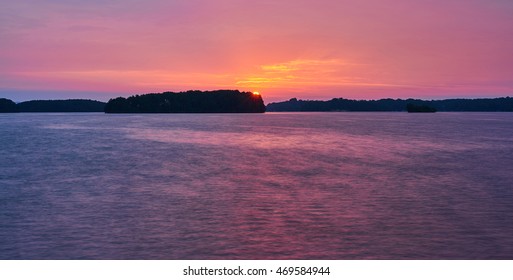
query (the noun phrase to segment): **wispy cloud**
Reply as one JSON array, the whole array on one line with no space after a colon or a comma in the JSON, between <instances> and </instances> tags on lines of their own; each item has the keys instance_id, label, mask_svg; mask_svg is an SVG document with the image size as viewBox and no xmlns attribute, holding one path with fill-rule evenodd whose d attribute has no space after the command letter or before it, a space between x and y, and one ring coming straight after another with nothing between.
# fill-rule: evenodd
<instances>
[{"instance_id":1,"label":"wispy cloud","mask_svg":"<svg viewBox=\"0 0 513 280\"><path fill-rule=\"evenodd\" d=\"M329 60L299 59L291 61L273 64L261 65L257 73L243 77L236 82L237 85L257 87L263 86L266 87L274 87L278 85L282 85L285 83L297 82L303 80L312 75L312 71L317 73L324 72L329 69L332 69L343 64L338 60L333 59Z\"/></svg>"},{"instance_id":2,"label":"wispy cloud","mask_svg":"<svg viewBox=\"0 0 513 280\"><path fill-rule=\"evenodd\" d=\"M273 64L262 65L257 73L243 77L236 82L237 85L258 88L277 88L293 86L312 86L319 87L326 86L363 85L367 86L373 84L362 82L359 78L350 76L345 74L355 67L363 65L361 64L353 63L337 59L297 59L291 61ZM385 84L377 84L376 85L382 86Z\"/></svg>"}]
</instances>

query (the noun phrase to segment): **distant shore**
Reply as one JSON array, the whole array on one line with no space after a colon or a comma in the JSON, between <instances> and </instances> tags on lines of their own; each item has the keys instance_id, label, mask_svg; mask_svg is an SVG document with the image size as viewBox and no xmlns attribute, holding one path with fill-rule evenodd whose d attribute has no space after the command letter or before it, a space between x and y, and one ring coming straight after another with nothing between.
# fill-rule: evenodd
<instances>
[{"instance_id":1,"label":"distant shore","mask_svg":"<svg viewBox=\"0 0 513 280\"><path fill-rule=\"evenodd\" d=\"M509 97L503 97L499 98L463 99L428 100L412 99L395 99L365 100L355 100L340 98L335 98L329 101L307 100L300 100L293 98L287 101L271 103L266 106L267 111L272 112L324 112L337 111L360 112L384 112L388 111L393 112L404 111L408 110L408 105L419 108L430 108L434 111L461 112L465 111L470 112L513 112L513 98Z\"/></svg>"},{"instance_id":2,"label":"distant shore","mask_svg":"<svg viewBox=\"0 0 513 280\"><path fill-rule=\"evenodd\" d=\"M276 112L334 112L338 111L357 112L406 112L408 106L427 107L440 112L513 112L513 98L509 97L470 99L451 99L437 100L403 99L355 100L340 98L335 98L327 101L313 100L302 100L295 98L286 101L270 103L265 106L261 95L248 92L242 92L235 90L220 90L216 91L203 91L171 92L137 95L126 98L120 97L112 99L107 102L85 99L49 100L34 100L17 103L5 98L0 98L0 113L35 112L94 112L117 113L251 113Z\"/></svg>"}]
</instances>

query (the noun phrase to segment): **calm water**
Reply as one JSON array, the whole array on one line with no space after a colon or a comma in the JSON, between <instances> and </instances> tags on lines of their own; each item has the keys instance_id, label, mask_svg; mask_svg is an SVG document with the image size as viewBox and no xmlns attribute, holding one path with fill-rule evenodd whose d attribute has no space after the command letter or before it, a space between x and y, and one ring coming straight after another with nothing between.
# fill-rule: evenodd
<instances>
[{"instance_id":1,"label":"calm water","mask_svg":"<svg viewBox=\"0 0 513 280\"><path fill-rule=\"evenodd\" d=\"M454 259L513 259L513 113L447 113L425 114L390 113L268 113L231 115L219 114L128 115L82 114L0 114L0 259Z\"/></svg>"}]
</instances>

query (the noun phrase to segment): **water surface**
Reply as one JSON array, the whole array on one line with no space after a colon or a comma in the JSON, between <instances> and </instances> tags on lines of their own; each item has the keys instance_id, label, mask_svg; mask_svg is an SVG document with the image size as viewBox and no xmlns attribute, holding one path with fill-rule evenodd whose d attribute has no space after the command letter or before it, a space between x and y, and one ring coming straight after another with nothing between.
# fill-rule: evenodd
<instances>
[{"instance_id":1,"label":"water surface","mask_svg":"<svg viewBox=\"0 0 513 280\"><path fill-rule=\"evenodd\" d=\"M390 113L267 113L263 114L189 114L149 115L59 114L0 114L0 259L496 259L513 259L513 113L447 113L425 114Z\"/></svg>"}]
</instances>

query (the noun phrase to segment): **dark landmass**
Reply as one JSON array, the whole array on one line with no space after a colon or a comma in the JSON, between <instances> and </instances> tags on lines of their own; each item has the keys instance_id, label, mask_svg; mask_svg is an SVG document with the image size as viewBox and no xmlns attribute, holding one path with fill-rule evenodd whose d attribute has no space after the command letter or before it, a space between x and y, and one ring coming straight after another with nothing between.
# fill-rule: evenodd
<instances>
[{"instance_id":1,"label":"dark landmass","mask_svg":"<svg viewBox=\"0 0 513 280\"><path fill-rule=\"evenodd\" d=\"M18 108L16 103L9 99L1 98L0 99L0 113L12 113L19 112Z\"/></svg>"},{"instance_id":2,"label":"dark landmass","mask_svg":"<svg viewBox=\"0 0 513 280\"><path fill-rule=\"evenodd\" d=\"M107 103L91 100L78 99L60 100L37 100L22 102L17 104L10 99L0 98L0 113L29 112L95 112L118 113L262 113L266 111L277 112L297 111L302 112L353 111L398 111L421 112L446 111L493 112L513 112L513 98L509 97L495 98L430 100L410 99L353 100L341 98L335 98L329 101L299 100L295 98L282 102L271 103L265 106L261 96L246 92L241 92L237 90L218 90L216 91L197 91L156 93L132 96L128 98L119 97L111 100Z\"/></svg>"},{"instance_id":3,"label":"dark landmass","mask_svg":"<svg viewBox=\"0 0 513 280\"><path fill-rule=\"evenodd\" d=\"M106 103L98 101L81 99L71 99L67 100L37 100L22 102L17 104L19 112L104 112L104 110Z\"/></svg>"},{"instance_id":4,"label":"dark landmass","mask_svg":"<svg viewBox=\"0 0 513 280\"><path fill-rule=\"evenodd\" d=\"M428 106L426 105L417 105L409 103L408 103L406 107L408 113L435 113L436 111L436 109Z\"/></svg>"},{"instance_id":5,"label":"dark landmass","mask_svg":"<svg viewBox=\"0 0 513 280\"><path fill-rule=\"evenodd\" d=\"M126 98L120 97L110 100L105 107L105 113L261 113L265 112L265 106L261 96L248 92L241 92L237 90L217 90L215 91L197 91L154 93L141 95L137 95Z\"/></svg>"},{"instance_id":6,"label":"dark landmass","mask_svg":"<svg viewBox=\"0 0 513 280\"><path fill-rule=\"evenodd\" d=\"M267 104L267 111L281 112L292 111L308 112L321 111L391 111L406 111L408 103L414 106L426 106L437 111L458 111L491 112L498 111L509 112L513 112L513 98L509 97L504 97L500 98L478 99L457 99L435 100L403 99L358 100L353 100L341 98L337 98L327 101L301 100L293 98L288 101Z\"/></svg>"}]
</instances>

